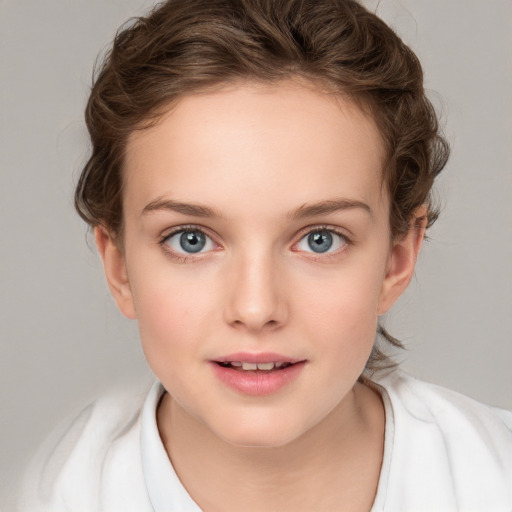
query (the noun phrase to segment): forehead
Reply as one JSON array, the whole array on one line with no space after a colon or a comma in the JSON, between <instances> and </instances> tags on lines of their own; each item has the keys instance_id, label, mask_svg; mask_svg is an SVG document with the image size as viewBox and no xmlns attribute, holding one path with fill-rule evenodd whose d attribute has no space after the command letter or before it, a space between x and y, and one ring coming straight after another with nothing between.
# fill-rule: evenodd
<instances>
[{"instance_id":1,"label":"forehead","mask_svg":"<svg viewBox=\"0 0 512 512\"><path fill-rule=\"evenodd\" d=\"M277 85L245 84L232 85L217 91L186 96L173 106L154 126L133 133L128 142L124 170L126 207L139 210L157 198L167 196L184 201L190 200L212 204L227 212L242 207L258 208L258 198L262 215L276 206L295 208L298 204L324 200L334 196L347 196L351 199L375 203L382 199L382 169L384 161L384 145L374 121L348 98L326 93L301 84L286 82Z\"/></svg>"}]
</instances>

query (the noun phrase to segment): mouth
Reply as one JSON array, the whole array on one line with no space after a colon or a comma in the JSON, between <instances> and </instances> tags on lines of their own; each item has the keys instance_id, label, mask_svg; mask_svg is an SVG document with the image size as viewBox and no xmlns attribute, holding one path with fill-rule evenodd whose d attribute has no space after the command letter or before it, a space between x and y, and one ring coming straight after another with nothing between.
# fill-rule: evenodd
<instances>
[{"instance_id":1,"label":"mouth","mask_svg":"<svg viewBox=\"0 0 512 512\"><path fill-rule=\"evenodd\" d=\"M273 394L288 386L301 375L307 362L305 359L295 359L277 354L266 353L262 354L238 353L210 361L215 375L226 385L236 391L245 395L262 396Z\"/></svg>"},{"instance_id":2,"label":"mouth","mask_svg":"<svg viewBox=\"0 0 512 512\"><path fill-rule=\"evenodd\" d=\"M215 363L224 368L230 368L237 371L246 372L273 372L285 369L297 363L277 361L273 362L255 363L251 362L239 361L215 361Z\"/></svg>"}]
</instances>

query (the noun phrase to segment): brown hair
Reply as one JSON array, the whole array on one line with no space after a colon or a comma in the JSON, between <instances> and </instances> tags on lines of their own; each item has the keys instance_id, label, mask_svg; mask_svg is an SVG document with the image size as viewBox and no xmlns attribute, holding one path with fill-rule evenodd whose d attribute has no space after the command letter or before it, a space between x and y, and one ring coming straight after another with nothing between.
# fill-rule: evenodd
<instances>
[{"instance_id":1,"label":"brown hair","mask_svg":"<svg viewBox=\"0 0 512 512\"><path fill-rule=\"evenodd\" d=\"M435 112L424 91L422 69L417 57L384 22L353 0L170 0L159 5L146 17L138 18L119 31L97 74L86 109L86 121L92 144L92 153L82 172L75 193L75 205L80 216L92 226L101 223L116 237L121 238L123 225L122 192L122 166L125 147L129 134L154 122L164 108L184 95L202 91L239 79L273 82L292 77L303 78L330 92L349 96L370 112L379 127L387 153L383 176L391 199L390 227L394 238L408 232L416 208L427 204L428 227L437 219L438 212L432 205L430 192L435 178L444 166L448 157L448 146L440 132ZM369 368L387 359L376 347L369 361ZM394 345L401 345L380 326L379 332Z\"/></svg>"}]
</instances>

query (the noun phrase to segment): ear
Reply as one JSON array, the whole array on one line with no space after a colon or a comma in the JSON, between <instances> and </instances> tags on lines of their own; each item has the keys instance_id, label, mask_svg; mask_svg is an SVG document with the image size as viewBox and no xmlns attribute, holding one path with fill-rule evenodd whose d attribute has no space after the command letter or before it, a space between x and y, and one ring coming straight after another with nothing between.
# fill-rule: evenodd
<instances>
[{"instance_id":1,"label":"ear","mask_svg":"<svg viewBox=\"0 0 512 512\"><path fill-rule=\"evenodd\" d=\"M136 315L132 293L126 269L125 259L123 253L118 244L105 227L98 225L94 229L96 244L104 265L104 269L108 285L119 309L127 318L135 319Z\"/></svg>"},{"instance_id":2,"label":"ear","mask_svg":"<svg viewBox=\"0 0 512 512\"><path fill-rule=\"evenodd\" d=\"M414 273L415 266L424 237L427 223L427 207L423 205L415 211L407 233L394 242L388 262L386 275L384 279L380 294L377 314L381 315L388 311L394 303L405 290L409 284Z\"/></svg>"}]
</instances>

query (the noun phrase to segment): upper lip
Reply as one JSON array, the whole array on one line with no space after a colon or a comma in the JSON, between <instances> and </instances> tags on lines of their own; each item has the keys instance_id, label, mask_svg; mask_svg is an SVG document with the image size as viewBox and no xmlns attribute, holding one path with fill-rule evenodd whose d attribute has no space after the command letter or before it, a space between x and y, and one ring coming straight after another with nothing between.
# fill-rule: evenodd
<instances>
[{"instance_id":1,"label":"upper lip","mask_svg":"<svg viewBox=\"0 0 512 512\"><path fill-rule=\"evenodd\" d=\"M213 359L213 361L221 363L234 362L261 363L268 363L272 362L277 363L290 363L292 364L304 361L304 359L295 358L276 353L264 352L266 353L256 353L238 352L240 353L235 353Z\"/></svg>"}]
</instances>

